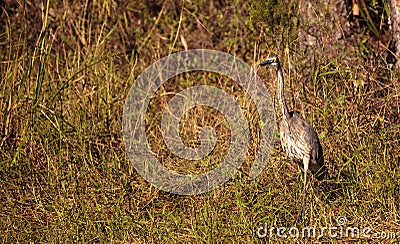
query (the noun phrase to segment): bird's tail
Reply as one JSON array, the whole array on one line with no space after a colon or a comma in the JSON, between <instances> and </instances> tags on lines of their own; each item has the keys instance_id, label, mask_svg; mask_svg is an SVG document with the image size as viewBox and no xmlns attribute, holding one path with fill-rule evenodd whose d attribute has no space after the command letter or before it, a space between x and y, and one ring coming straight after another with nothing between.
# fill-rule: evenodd
<instances>
[{"instance_id":1,"label":"bird's tail","mask_svg":"<svg viewBox=\"0 0 400 244\"><path fill-rule=\"evenodd\" d=\"M313 163L310 163L309 168L312 173L316 179L317 178L319 180L327 179L328 175L328 171L326 166L324 162L324 158L322 157L320 157L318 161Z\"/></svg>"}]
</instances>

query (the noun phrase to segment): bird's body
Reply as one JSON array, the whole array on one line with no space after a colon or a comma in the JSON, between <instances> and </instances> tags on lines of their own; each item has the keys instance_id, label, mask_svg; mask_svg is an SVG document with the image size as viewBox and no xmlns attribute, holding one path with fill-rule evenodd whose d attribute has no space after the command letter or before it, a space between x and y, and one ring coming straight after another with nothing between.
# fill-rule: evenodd
<instances>
[{"instance_id":1,"label":"bird's body","mask_svg":"<svg viewBox=\"0 0 400 244\"><path fill-rule=\"evenodd\" d=\"M284 94L284 80L281 66L278 57L272 54L269 58L260 64L263 65L270 65L275 67L278 80L279 90L279 101L281 105L282 116L282 120L280 123L280 138L282 146L287 156L303 166L304 174L304 190L303 201L299 217L300 219L305 200L305 195L307 182L306 178L308 168L312 172L317 179L323 179L326 173L326 168L324 164L323 153L317 134L309 123L301 117L300 113L294 112L288 112Z\"/></svg>"},{"instance_id":2,"label":"bird's body","mask_svg":"<svg viewBox=\"0 0 400 244\"><path fill-rule=\"evenodd\" d=\"M281 105L282 116L282 120L280 124L280 138L282 146L288 157L289 157L304 167L305 180L306 178L307 169L310 169L313 174L319 179L322 179L325 173L325 166L324 164L322 148L316 133L310 124L302 118L300 114L296 112L288 112L284 94L284 80L281 66L278 57L272 54L269 58L260 64L263 65L270 65L275 67L278 79L279 93L279 101Z\"/></svg>"},{"instance_id":3,"label":"bird's body","mask_svg":"<svg viewBox=\"0 0 400 244\"><path fill-rule=\"evenodd\" d=\"M299 164L304 167L304 161L309 161L308 167L317 179L322 179L326 170L325 169L322 147L319 141L317 134L308 122L302 118L300 114L296 112L290 112L287 121L282 120L280 123L280 138L282 146L284 150L288 157L292 159Z\"/></svg>"}]
</instances>

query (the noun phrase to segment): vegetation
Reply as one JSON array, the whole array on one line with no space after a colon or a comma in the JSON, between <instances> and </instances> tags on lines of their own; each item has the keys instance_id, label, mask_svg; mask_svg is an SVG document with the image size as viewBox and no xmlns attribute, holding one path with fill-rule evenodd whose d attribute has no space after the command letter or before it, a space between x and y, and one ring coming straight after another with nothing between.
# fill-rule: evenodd
<instances>
[{"instance_id":1,"label":"vegetation","mask_svg":"<svg viewBox=\"0 0 400 244\"><path fill-rule=\"evenodd\" d=\"M301 6L297 1L215 1L111 1L6 1L1 10L0 49L0 111L0 229L2 242L124 242L139 243L184 242L249 243L263 241L289 241L276 235L259 239L256 231L265 224L269 227L321 227L338 226L338 217L345 217L348 221L342 226L369 227L375 233L387 233L385 241L396 242L400 236L400 117L400 89L398 73L391 70L386 62L388 42L386 9L362 0L360 19L351 19L349 8L334 1L328 4L318 3L310 5L305 0ZM255 68L266 84L272 97L277 97L274 71L258 69L258 62L273 52L279 55L286 73L288 101L290 107L301 112L319 133L331 179L323 182L313 179L309 188L303 223L296 222L302 194L301 170L283 154L277 134L274 149L266 168L256 180L248 181L246 176L257 144L258 121L252 118L254 107L239 85L229 79L201 72L177 76L162 86L152 100L147 114L148 136L154 152L169 167L181 172L205 172L220 162L229 146L229 130L223 117L211 108L196 108L183 119L182 138L188 146L196 146L198 127L218 124L217 150L202 162L190 162L174 157L164 144L160 132L160 120L163 108L174 94L195 84L215 85L236 97L245 111L250 124L253 143L243 169L226 184L214 191L202 195L180 196L157 190L138 175L126 155L121 132L121 118L125 99L137 76L152 63L174 52L196 48L220 50L236 56ZM326 235L321 238L288 238L293 242L309 241L336 242L337 238ZM364 238L342 236L342 240L369 241Z\"/></svg>"}]
</instances>

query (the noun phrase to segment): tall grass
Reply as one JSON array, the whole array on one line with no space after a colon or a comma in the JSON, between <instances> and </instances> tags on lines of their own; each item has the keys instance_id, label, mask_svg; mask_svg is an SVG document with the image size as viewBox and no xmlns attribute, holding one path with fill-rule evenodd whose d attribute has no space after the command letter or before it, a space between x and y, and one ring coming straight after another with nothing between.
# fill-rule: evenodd
<instances>
[{"instance_id":1,"label":"tall grass","mask_svg":"<svg viewBox=\"0 0 400 244\"><path fill-rule=\"evenodd\" d=\"M183 1L104 1L23 2L7 2L1 13L0 51L1 55L0 116L1 139L0 144L0 229L3 242L49 241L158 243L163 242L258 242L257 229L265 224L276 227L337 226L337 217L346 216L348 226L370 227L374 232L392 232L400 237L399 116L400 111L398 74L388 69L384 59L384 50L377 50L374 41L362 42L367 36L355 33L339 40L334 38L338 21L344 21L331 12L332 5L316 5L308 20L292 1L274 5L273 22L269 24L255 16L260 9L258 3L213 1L196 3ZM236 56L256 68L265 81L271 95L275 95L276 87L272 71L259 70L256 63L273 51L280 56L284 66L290 107L301 112L319 133L332 179L321 183L313 180L308 192L304 222L296 223L302 192L301 174L296 165L284 156L277 138L269 163L256 181L247 181L246 173L252 158L233 179L213 192L195 196L177 196L157 190L138 175L125 154L121 131L121 120L123 105L130 87L138 75L153 62L169 54L186 49L206 48L224 51ZM201 172L215 166L224 155L229 139L223 116L210 109L201 107L189 112L183 123L188 126L181 133L186 144L195 146L198 126L219 124L218 148L209 161L189 163L174 158L162 142L160 135L160 110L175 92L195 84L204 83L214 85L237 97L249 108L247 116L251 119L252 106L239 86L232 81L204 73L176 76L160 89L152 100L147 116L149 142L153 142L152 149L169 167L187 172ZM315 37L315 44L304 44L301 31ZM257 125L250 119L253 137L257 135ZM374 59L362 55L363 50L376 54ZM267 241L287 241L275 235ZM318 241L335 242L335 238L325 237ZM311 239L288 239L294 242L319 240ZM317 32L310 30L313 25L317 27ZM395 242L399 239L386 239Z\"/></svg>"}]
</instances>

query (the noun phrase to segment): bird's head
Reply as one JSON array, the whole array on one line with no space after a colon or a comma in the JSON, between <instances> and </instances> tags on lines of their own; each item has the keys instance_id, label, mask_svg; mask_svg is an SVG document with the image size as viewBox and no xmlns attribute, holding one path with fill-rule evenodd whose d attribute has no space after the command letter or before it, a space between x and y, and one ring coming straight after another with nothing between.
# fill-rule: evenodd
<instances>
[{"instance_id":1,"label":"bird's head","mask_svg":"<svg viewBox=\"0 0 400 244\"><path fill-rule=\"evenodd\" d=\"M273 66L277 68L280 66L280 62L278 57L276 55L272 55L270 56L264 61L260 63L261 66L265 66L269 65Z\"/></svg>"}]
</instances>

